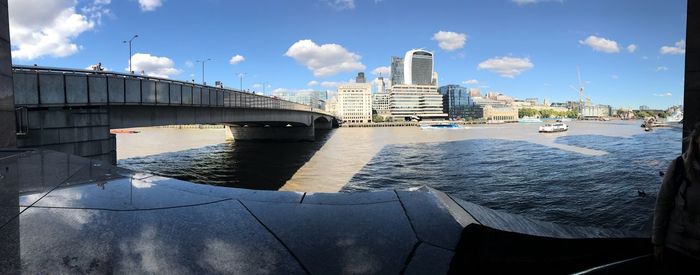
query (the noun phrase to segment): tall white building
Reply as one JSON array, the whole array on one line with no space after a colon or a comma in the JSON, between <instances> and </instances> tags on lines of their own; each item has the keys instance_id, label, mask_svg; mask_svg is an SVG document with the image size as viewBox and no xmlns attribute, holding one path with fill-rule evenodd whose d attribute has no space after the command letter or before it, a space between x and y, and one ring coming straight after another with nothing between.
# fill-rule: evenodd
<instances>
[{"instance_id":1,"label":"tall white building","mask_svg":"<svg viewBox=\"0 0 700 275\"><path fill-rule=\"evenodd\" d=\"M371 83L348 83L338 86L338 109L340 118L347 123L365 123L372 122L372 87Z\"/></svg>"}]
</instances>

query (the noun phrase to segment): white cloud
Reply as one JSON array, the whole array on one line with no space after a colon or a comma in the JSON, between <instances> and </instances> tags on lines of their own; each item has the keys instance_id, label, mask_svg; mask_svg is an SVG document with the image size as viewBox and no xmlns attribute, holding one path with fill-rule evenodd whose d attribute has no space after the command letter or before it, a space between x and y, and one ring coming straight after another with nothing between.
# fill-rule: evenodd
<instances>
[{"instance_id":1,"label":"white cloud","mask_svg":"<svg viewBox=\"0 0 700 275\"><path fill-rule=\"evenodd\" d=\"M319 82L315 80L311 80L313 81L309 81L307 84L307 86L315 86L319 85Z\"/></svg>"},{"instance_id":2,"label":"white cloud","mask_svg":"<svg viewBox=\"0 0 700 275\"><path fill-rule=\"evenodd\" d=\"M140 7L142 11L152 11L156 9L161 6L162 6L163 2L163 0L138 0Z\"/></svg>"},{"instance_id":3,"label":"white cloud","mask_svg":"<svg viewBox=\"0 0 700 275\"><path fill-rule=\"evenodd\" d=\"M88 17L91 22L95 22L99 25L101 25L103 16L112 16L111 11L105 7L111 3L111 0L95 0L90 4L88 4L81 8L81 12Z\"/></svg>"},{"instance_id":4,"label":"white cloud","mask_svg":"<svg viewBox=\"0 0 700 275\"><path fill-rule=\"evenodd\" d=\"M620 50L617 42L615 41L604 38L591 35L584 40L579 40L579 44L590 46L594 51L598 51L608 53L618 53Z\"/></svg>"},{"instance_id":5,"label":"white cloud","mask_svg":"<svg viewBox=\"0 0 700 275\"><path fill-rule=\"evenodd\" d=\"M354 9L355 5L354 0L327 0L328 5L337 10L345 10Z\"/></svg>"},{"instance_id":6,"label":"white cloud","mask_svg":"<svg viewBox=\"0 0 700 275\"><path fill-rule=\"evenodd\" d=\"M324 81L320 83L320 86L328 88L335 87L339 86L340 85L344 83L338 82L328 81ZM355 80L351 81L354 82L354 81Z\"/></svg>"},{"instance_id":7,"label":"white cloud","mask_svg":"<svg viewBox=\"0 0 700 275\"><path fill-rule=\"evenodd\" d=\"M655 96L660 97L668 97L672 96L672 93L668 92L666 93L656 94L652 94Z\"/></svg>"},{"instance_id":8,"label":"white cloud","mask_svg":"<svg viewBox=\"0 0 700 275\"><path fill-rule=\"evenodd\" d=\"M479 83L478 80L474 79L469 79L471 80L466 80L461 83L465 84L474 85Z\"/></svg>"},{"instance_id":9,"label":"white cloud","mask_svg":"<svg viewBox=\"0 0 700 275\"><path fill-rule=\"evenodd\" d=\"M643 56L642 59L647 60L648 60L648 56Z\"/></svg>"},{"instance_id":10,"label":"white cloud","mask_svg":"<svg viewBox=\"0 0 700 275\"><path fill-rule=\"evenodd\" d=\"M238 54L230 58L229 63L233 65L237 64L245 60L246 59L242 56Z\"/></svg>"},{"instance_id":11,"label":"white cloud","mask_svg":"<svg viewBox=\"0 0 700 275\"><path fill-rule=\"evenodd\" d=\"M194 62L188 60L186 61L185 62L185 66L188 68L193 68L194 66Z\"/></svg>"},{"instance_id":12,"label":"white cloud","mask_svg":"<svg viewBox=\"0 0 700 275\"><path fill-rule=\"evenodd\" d=\"M149 76L168 78L173 75L179 74L180 70L174 68L174 62L170 58L154 56L150 54L141 53L137 53L132 56L132 60L133 64L132 66L135 73L139 73L143 70ZM128 67L124 69L128 72Z\"/></svg>"},{"instance_id":13,"label":"white cloud","mask_svg":"<svg viewBox=\"0 0 700 275\"><path fill-rule=\"evenodd\" d=\"M480 63L477 68L480 70L488 70L496 73L503 77L513 78L521 73L534 67L534 64L527 58L503 57L496 57L487 60Z\"/></svg>"},{"instance_id":14,"label":"white cloud","mask_svg":"<svg viewBox=\"0 0 700 275\"><path fill-rule=\"evenodd\" d=\"M447 31L439 31L433 35L432 40L438 41L438 46L442 49L448 51L453 51L457 49L463 48L466 42L467 38L466 34Z\"/></svg>"},{"instance_id":15,"label":"white cloud","mask_svg":"<svg viewBox=\"0 0 700 275\"><path fill-rule=\"evenodd\" d=\"M658 72L661 71L668 71L669 68L664 66L659 66L654 70Z\"/></svg>"},{"instance_id":16,"label":"white cloud","mask_svg":"<svg viewBox=\"0 0 700 275\"><path fill-rule=\"evenodd\" d=\"M563 0L512 0L512 2L517 3L515 4L522 5L535 4L543 2L563 2Z\"/></svg>"},{"instance_id":17,"label":"white cloud","mask_svg":"<svg viewBox=\"0 0 700 275\"><path fill-rule=\"evenodd\" d=\"M619 76L617 75L611 75L611 78L614 79L619 79Z\"/></svg>"},{"instance_id":18,"label":"white cloud","mask_svg":"<svg viewBox=\"0 0 700 275\"><path fill-rule=\"evenodd\" d=\"M22 60L33 60L44 56L63 57L71 55L79 51L80 47L71 41L84 32L94 28L102 14L109 12L100 7L102 2L93 2L92 9L84 10L87 14L80 14L76 12L77 1L73 0L12 0L8 1L9 21L13 57Z\"/></svg>"},{"instance_id":19,"label":"white cloud","mask_svg":"<svg viewBox=\"0 0 700 275\"><path fill-rule=\"evenodd\" d=\"M660 53L663 54L670 54L674 55L681 54L685 54L686 43L685 40L680 40L673 45L675 46L662 46L660 49Z\"/></svg>"},{"instance_id":20,"label":"white cloud","mask_svg":"<svg viewBox=\"0 0 700 275\"><path fill-rule=\"evenodd\" d=\"M252 85L252 88L258 89L263 87L263 85L259 83L256 83Z\"/></svg>"},{"instance_id":21,"label":"white cloud","mask_svg":"<svg viewBox=\"0 0 700 275\"><path fill-rule=\"evenodd\" d=\"M637 47L635 44L631 44L627 46L627 51L630 53L634 53L636 51Z\"/></svg>"},{"instance_id":22,"label":"white cloud","mask_svg":"<svg viewBox=\"0 0 700 275\"><path fill-rule=\"evenodd\" d=\"M289 48L285 55L294 59L305 66L312 71L315 77L322 77L331 76L341 72L362 71L367 67L360 62L361 56L357 54L350 52L340 45L336 44L328 44L318 45L310 40L299 40Z\"/></svg>"},{"instance_id":23,"label":"white cloud","mask_svg":"<svg viewBox=\"0 0 700 275\"><path fill-rule=\"evenodd\" d=\"M390 76L391 71L390 67L386 66L381 66L383 67L378 67L373 70L372 73L372 74L386 76L386 77Z\"/></svg>"}]
</instances>

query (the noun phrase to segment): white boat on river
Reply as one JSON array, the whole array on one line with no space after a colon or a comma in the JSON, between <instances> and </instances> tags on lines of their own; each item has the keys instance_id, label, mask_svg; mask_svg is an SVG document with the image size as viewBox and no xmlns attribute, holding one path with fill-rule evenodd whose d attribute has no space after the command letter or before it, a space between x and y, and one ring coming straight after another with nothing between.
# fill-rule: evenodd
<instances>
[{"instance_id":1,"label":"white boat on river","mask_svg":"<svg viewBox=\"0 0 700 275\"><path fill-rule=\"evenodd\" d=\"M542 133L546 133L563 132L568 130L568 125L563 123L548 123L544 125L539 127L539 132Z\"/></svg>"}]
</instances>

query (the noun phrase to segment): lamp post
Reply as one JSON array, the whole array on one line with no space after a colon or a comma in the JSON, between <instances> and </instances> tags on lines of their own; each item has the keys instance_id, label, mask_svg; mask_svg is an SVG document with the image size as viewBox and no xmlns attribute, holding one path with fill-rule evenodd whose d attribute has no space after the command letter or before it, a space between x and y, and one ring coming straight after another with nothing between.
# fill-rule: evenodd
<instances>
[{"instance_id":1,"label":"lamp post","mask_svg":"<svg viewBox=\"0 0 700 275\"><path fill-rule=\"evenodd\" d=\"M242 87L243 85L243 76L247 74L248 73L242 72L244 73L239 73L240 83L240 91L243 91Z\"/></svg>"},{"instance_id":2,"label":"lamp post","mask_svg":"<svg viewBox=\"0 0 700 275\"><path fill-rule=\"evenodd\" d=\"M129 45L129 71L132 75L133 74L132 65L132 42L136 37L137 39L138 35L134 35L132 38L127 41L128 40L124 40L123 43L128 43Z\"/></svg>"},{"instance_id":3,"label":"lamp post","mask_svg":"<svg viewBox=\"0 0 700 275\"><path fill-rule=\"evenodd\" d=\"M201 62L202 64L202 84L205 85L206 85L206 84L204 76L204 72L205 62L207 61L211 61L211 58L207 58L202 60L198 60L195 62Z\"/></svg>"}]
</instances>

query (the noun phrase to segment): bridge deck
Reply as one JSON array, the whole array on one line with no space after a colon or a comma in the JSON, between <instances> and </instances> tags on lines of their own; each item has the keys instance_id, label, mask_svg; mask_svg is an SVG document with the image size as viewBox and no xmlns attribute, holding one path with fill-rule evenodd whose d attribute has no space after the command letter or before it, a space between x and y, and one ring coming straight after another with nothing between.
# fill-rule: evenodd
<instances>
[{"instance_id":1,"label":"bridge deck","mask_svg":"<svg viewBox=\"0 0 700 275\"><path fill-rule=\"evenodd\" d=\"M207 86L194 83L163 78L103 71L99 71L27 66L13 66L15 104L20 107L47 107L123 105L154 105L177 106L276 109L302 111L331 115L322 109L281 99L228 88Z\"/></svg>"}]
</instances>

